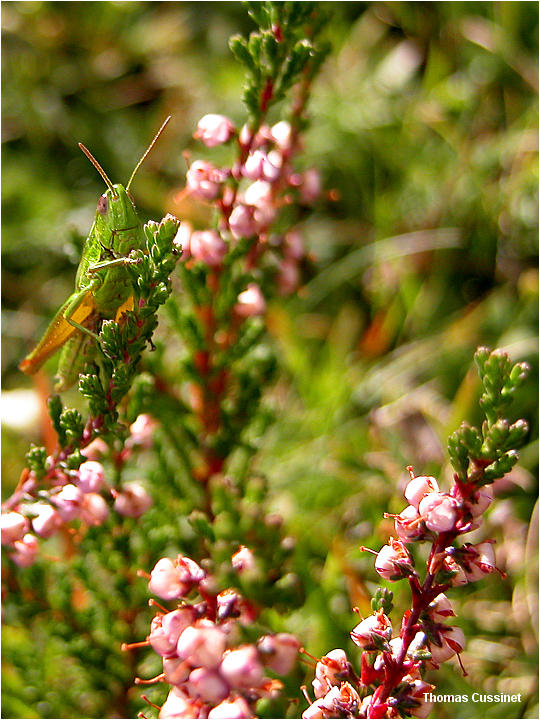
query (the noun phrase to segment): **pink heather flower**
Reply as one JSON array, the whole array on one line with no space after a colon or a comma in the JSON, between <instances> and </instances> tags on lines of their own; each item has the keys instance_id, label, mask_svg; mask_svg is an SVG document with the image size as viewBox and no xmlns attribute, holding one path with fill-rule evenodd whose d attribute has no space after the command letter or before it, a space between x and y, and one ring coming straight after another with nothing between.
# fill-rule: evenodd
<instances>
[{"instance_id":1,"label":"pink heather flower","mask_svg":"<svg viewBox=\"0 0 540 720\"><path fill-rule=\"evenodd\" d=\"M230 230L234 238L237 239L244 237L250 237L256 234L258 230L258 226L254 218L255 208L244 204L238 204L233 209L229 218L229 224Z\"/></svg>"},{"instance_id":2,"label":"pink heather flower","mask_svg":"<svg viewBox=\"0 0 540 720\"><path fill-rule=\"evenodd\" d=\"M172 685L180 685L186 681L191 671L191 666L185 661L177 657L169 657L171 658L163 657L163 672L165 681Z\"/></svg>"},{"instance_id":3,"label":"pink heather flower","mask_svg":"<svg viewBox=\"0 0 540 720\"><path fill-rule=\"evenodd\" d=\"M220 195L223 183L226 178L226 173L216 168L206 161L198 160L192 163L186 174L186 186L194 196L200 199L212 201Z\"/></svg>"},{"instance_id":4,"label":"pink heather flower","mask_svg":"<svg viewBox=\"0 0 540 720\"><path fill-rule=\"evenodd\" d=\"M413 569L412 560L402 541L389 537L389 543L380 550L375 561L375 570L384 578L391 581L396 581L409 576Z\"/></svg>"},{"instance_id":5,"label":"pink heather flower","mask_svg":"<svg viewBox=\"0 0 540 720\"><path fill-rule=\"evenodd\" d=\"M272 184L262 180L257 180L247 187L242 198L245 204L255 207L254 218L259 230L264 228L274 220L276 212L274 201L272 194Z\"/></svg>"},{"instance_id":6,"label":"pink heather flower","mask_svg":"<svg viewBox=\"0 0 540 720\"><path fill-rule=\"evenodd\" d=\"M429 615L434 622L444 622L449 617L455 616L451 603L444 593L440 593L429 605L428 610Z\"/></svg>"},{"instance_id":7,"label":"pink heather flower","mask_svg":"<svg viewBox=\"0 0 540 720\"><path fill-rule=\"evenodd\" d=\"M286 257L296 260L300 260L305 256L304 242L301 234L296 230L292 230L285 234L284 241L284 250Z\"/></svg>"},{"instance_id":8,"label":"pink heather flower","mask_svg":"<svg viewBox=\"0 0 540 720\"><path fill-rule=\"evenodd\" d=\"M491 573L496 569L494 548L492 543L488 541L475 545L467 545L462 548L462 554L459 560L462 565L467 581L472 582L476 581Z\"/></svg>"},{"instance_id":9,"label":"pink heather flower","mask_svg":"<svg viewBox=\"0 0 540 720\"><path fill-rule=\"evenodd\" d=\"M451 626L442 630L440 634L442 643L442 647L434 644L430 642L429 649L432 655L431 662L438 666L454 655L461 653L465 645L465 636L461 628L455 626Z\"/></svg>"},{"instance_id":10,"label":"pink heather flower","mask_svg":"<svg viewBox=\"0 0 540 720\"><path fill-rule=\"evenodd\" d=\"M106 454L108 450L108 446L102 438L97 438L90 443L82 450L81 449L81 454L89 460L99 460L102 456Z\"/></svg>"},{"instance_id":11,"label":"pink heather flower","mask_svg":"<svg viewBox=\"0 0 540 720\"><path fill-rule=\"evenodd\" d=\"M39 537L47 538L55 533L63 523L62 519L57 510L48 504L43 504L37 503L33 509L37 511L37 515L32 520L32 529Z\"/></svg>"},{"instance_id":12,"label":"pink heather flower","mask_svg":"<svg viewBox=\"0 0 540 720\"><path fill-rule=\"evenodd\" d=\"M446 556L443 561L444 571L452 573L453 577L452 576L451 581L452 586L461 586L467 584L468 582L465 572L461 566L450 556Z\"/></svg>"},{"instance_id":13,"label":"pink heather flower","mask_svg":"<svg viewBox=\"0 0 540 720\"><path fill-rule=\"evenodd\" d=\"M89 526L98 526L104 523L109 514L109 508L105 500L101 495L94 493L89 493L84 496L80 516L82 522Z\"/></svg>"},{"instance_id":14,"label":"pink heather flower","mask_svg":"<svg viewBox=\"0 0 540 720\"><path fill-rule=\"evenodd\" d=\"M246 178L253 180L263 180L269 182L274 182L280 175L280 167L273 164L266 153L260 150L256 150L247 157L242 173Z\"/></svg>"},{"instance_id":15,"label":"pink heather flower","mask_svg":"<svg viewBox=\"0 0 540 720\"><path fill-rule=\"evenodd\" d=\"M130 433L129 442L130 445L138 445L147 449L151 448L153 444L154 433L158 425L157 421L149 414L144 413L139 415L129 428Z\"/></svg>"},{"instance_id":16,"label":"pink heather flower","mask_svg":"<svg viewBox=\"0 0 540 720\"><path fill-rule=\"evenodd\" d=\"M324 697L333 685L339 685L342 679L349 675L350 665L345 652L341 649L334 649L321 658L316 665L315 678L312 682L313 687L316 698Z\"/></svg>"},{"instance_id":17,"label":"pink heather flower","mask_svg":"<svg viewBox=\"0 0 540 720\"><path fill-rule=\"evenodd\" d=\"M262 315L266 309L266 302L258 285L254 283L250 283L245 291L241 292L238 296L238 301L235 307L236 313L242 317L249 317Z\"/></svg>"},{"instance_id":18,"label":"pink heather flower","mask_svg":"<svg viewBox=\"0 0 540 720\"><path fill-rule=\"evenodd\" d=\"M321 697L313 702L307 709L303 712L302 717L303 720L316 720L329 717L326 711L326 707L324 703L324 697Z\"/></svg>"},{"instance_id":19,"label":"pink heather flower","mask_svg":"<svg viewBox=\"0 0 540 720\"><path fill-rule=\"evenodd\" d=\"M232 700L225 700L211 710L208 715L209 720L238 720L246 718L254 718L254 716L246 701L241 697L237 697Z\"/></svg>"},{"instance_id":20,"label":"pink heather flower","mask_svg":"<svg viewBox=\"0 0 540 720\"><path fill-rule=\"evenodd\" d=\"M414 478L408 483L404 493L405 497L410 504L417 508L418 508L421 501L428 494L439 491L438 483L434 477L428 476L419 476Z\"/></svg>"},{"instance_id":21,"label":"pink heather flower","mask_svg":"<svg viewBox=\"0 0 540 720\"><path fill-rule=\"evenodd\" d=\"M431 492L422 499L418 507L420 515L423 517L426 527L430 530L437 533L448 532L454 528L458 515L458 503L451 497L445 493L435 492Z\"/></svg>"},{"instance_id":22,"label":"pink heather flower","mask_svg":"<svg viewBox=\"0 0 540 720\"><path fill-rule=\"evenodd\" d=\"M158 718L195 718L199 717L198 703L188 698L180 688L173 687L170 691L165 702L161 708Z\"/></svg>"},{"instance_id":23,"label":"pink heather flower","mask_svg":"<svg viewBox=\"0 0 540 720\"><path fill-rule=\"evenodd\" d=\"M83 493L96 493L103 488L105 480L105 475L103 466L98 462L90 460L81 464L78 471L78 476L75 481L77 485Z\"/></svg>"},{"instance_id":24,"label":"pink heather flower","mask_svg":"<svg viewBox=\"0 0 540 720\"><path fill-rule=\"evenodd\" d=\"M65 522L69 522L80 514L84 495L83 491L73 484L68 484L63 487L59 493L51 498L52 501L56 506L60 515Z\"/></svg>"},{"instance_id":25,"label":"pink heather flower","mask_svg":"<svg viewBox=\"0 0 540 720\"><path fill-rule=\"evenodd\" d=\"M222 675L233 688L240 689L256 688L263 682L263 670L257 650L253 645L245 645L241 647L227 652L224 656L220 666L220 671Z\"/></svg>"},{"instance_id":26,"label":"pink heather flower","mask_svg":"<svg viewBox=\"0 0 540 720\"><path fill-rule=\"evenodd\" d=\"M295 260L284 259L280 264L277 278L278 290L281 295L289 295L297 289L300 281L300 275L298 266Z\"/></svg>"},{"instance_id":27,"label":"pink heather flower","mask_svg":"<svg viewBox=\"0 0 540 720\"><path fill-rule=\"evenodd\" d=\"M28 528L28 520L21 514L14 511L9 511L9 512L1 514L1 544L10 544L23 538Z\"/></svg>"},{"instance_id":28,"label":"pink heather flower","mask_svg":"<svg viewBox=\"0 0 540 720\"><path fill-rule=\"evenodd\" d=\"M191 255L195 260L199 260L205 263L211 267L219 267L222 263L223 259L227 252L227 245L216 230L206 230L204 231L194 231L191 236L190 247Z\"/></svg>"},{"instance_id":29,"label":"pink heather flower","mask_svg":"<svg viewBox=\"0 0 540 720\"><path fill-rule=\"evenodd\" d=\"M187 661L193 666L210 668L211 669L217 668L221 661L226 647L227 638L225 633L222 629L211 622L201 620L192 625L187 627L180 635L177 645L177 653L179 657Z\"/></svg>"},{"instance_id":30,"label":"pink heather flower","mask_svg":"<svg viewBox=\"0 0 540 720\"><path fill-rule=\"evenodd\" d=\"M420 516L418 510L412 505L408 505L395 519L395 527L396 533L401 541L405 543L411 542L420 539L424 536L424 530L421 521L418 520Z\"/></svg>"},{"instance_id":31,"label":"pink heather flower","mask_svg":"<svg viewBox=\"0 0 540 720\"><path fill-rule=\"evenodd\" d=\"M192 224L186 221L182 221L179 226L176 234L173 240L173 246L182 251L183 255L182 254L183 259L187 259L190 254L190 241L193 230Z\"/></svg>"},{"instance_id":32,"label":"pink heather flower","mask_svg":"<svg viewBox=\"0 0 540 720\"><path fill-rule=\"evenodd\" d=\"M279 633L275 635L267 635L260 638L257 644L257 648L262 661L264 665L280 675L288 675L296 663L300 644L296 637L287 633Z\"/></svg>"},{"instance_id":33,"label":"pink heather flower","mask_svg":"<svg viewBox=\"0 0 540 720\"><path fill-rule=\"evenodd\" d=\"M479 516L484 513L491 503L493 499L493 486L491 485L480 487L471 497L467 503L467 507L472 516L475 517Z\"/></svg>"},{"instance_id":34,"label":"pink heather flower","mask_svg":"<svg viewBox=\"0 0 540 720\"><path fill-rule=\"evenodd\" d=\"M189 558L178 555L176 559L163 558L159 560L151 572L149 584L150 591L159 597L166 600L177 599L187 594L192 588L203 580L205 576L205 572L194 561Z\"/></svg>"},{"instance_id":35,"label":"pink heather flower","mask_svg":"<svg viewBox=\"0 0 540 720\"><path fill-rule=\"evenodd\" d=\"M135 482L125 484L120 492L115 490L111 491L115 498L114 509L122 516L137 518L144 514L152 505L153 501L151 497L144 488L143 486Z\"/></svg>"},{"instance_id":36,"label":"pink heather flower","mask_svg":"<svg viewBox=\"0 0 540 720\"><path fill-rule=\"evenodd\" d=\"M159 614L154 617L151 623L151 630L148 639L154 651L163 657L175 657L179 636L195 619L195 612L191 606L187 606L163 615Z\"/></svg>"},{"instance_id":37,"label":"pink heather flower","mask_svg":"<svg viewBox=\"0 0 540 720\"><path fill-rule=\"evenodd\" d=\"M277 146L283 150L287 150L291 147L292 133L292 129L290 123L286 121L281 121L271 127L271 136Z\"/></svg>"},{"instance_id":38,"label":"pink heather flower","mask_svg":"<svg viewBox=\"0 0 540 720\"><path fill-rule=\"evenodd\" d=\"M200 119L197 126L197 130L193 137L202 141L207 147L211 147L228 142L235 133L235 128L231 120L225 116L217 114L207 114Z\"/></svg>"},{"instance_id":39,"label":"pink heather flower","mask_svg":"<svg viewBox=\"0 0 540 720\"><path fill-rule=\"evenodd\" d=\"M236 572L240 573L244 571L249 571L255 569L255 561L253 553L250 549L242 545L237 552L233 554L231 560L232 566Z\"/></svg>"},{"instance_id":40,"label":"pink heather flower","mask_svg":"<svg viewBox=\"0 0 540 720\"><path fill-rule=\"evenodd\" d=\"M435 686L428 683L421 679L408 680L409 686L408 698L414 699L418 704L414 707L408 707L408 711L413 717L426 718L430 713L434 703L427 700L426 696L435 689Z\"/></svg>"},{"instance_id":41,"label":"pink heather flower","mask_svg":"<svg viewBox=\"0 0 540 720\"><path fill-rule=\"evenodd\" d=\"M21 540L15 541L13 545L15 552L11 556L12 560L20 567L27 567L33 564L35 561L38 550L38 542L36 537L30 533L26 533Z\"/></svg>"},{"instance_id":42,"label":"pink heather flower","mask_svg":"<svg viewBox=\"0 0 540 720\"><path fill-rule=\"evenodd\" d=\"M389 641L392 635L392 627L391 622L381 609L369 616L359 623L350 633L351 638L356 645L365 649L372 649L376 647L372 636L374 635L387 641Z\"/></svg>"},{"instance_id":43,"label":"pink heather flower","mask_svg":"<svg viewBox=\"0 0 540 720\"><path fill-rule=\"evenodd\" d=\"M315 201L320 196L321 190L321 182L319 174L315 168L309 169L303 174L300 187L300 195L303 202L309 204Z\"/></svg>"},{"instance_id":44,"label":"pink heather flower","mask_svg":"<svg viewBox=\"0 0 540 720\"><path fill-rule=\"evenodd\" d=\"M229 686L219 673L204 667L200 667L195 669L190 673L187 685L191 696L214 705L219 703L227 697L230 691Z\"/></svg>"}]
</instances>

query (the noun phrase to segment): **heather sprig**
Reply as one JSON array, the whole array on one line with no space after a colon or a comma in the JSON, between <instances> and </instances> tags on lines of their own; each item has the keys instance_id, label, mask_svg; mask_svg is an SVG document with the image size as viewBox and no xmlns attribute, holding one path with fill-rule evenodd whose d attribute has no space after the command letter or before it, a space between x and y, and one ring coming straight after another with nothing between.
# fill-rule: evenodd
<instances>
[{"instance_id":1,"label":"heather sprig","mask_svg":"<svg viewBox=\"0 0 540 720\"><path fill-rule=\"evenodd\" d=\"M492 539L477 543L458 543L459 537L481 527L482 516L493 500L493 481L507 473L518 459L516 451L527 435L527 424L523 419L513 423L505 416L516 389L525 381L529 368L525 363L512 363L504 351L481 348L474 354L483 388L480 405L486 417L480 429L464 424L449 438L449 455L455 471L453 484L448 493L441 490L435 477L415 475L409 466L410 479L404 493L409 505L398 515L384 514L394 519L396 535L376 554L375 569L382 578L392 582L407 580L411 590L411 605L397 624L391 623L392 594L380 587L372 601L373 614L363 619L351 632L351 640L362 650L358 675L343 650L334 649L318 661L313 686L315 697L303 714L304 718L354 717L363 718L406 717L426 717L431 710L433 685L423 680L426 670L439 668L441 664L462 652L467 642L463 630L451 622L455 614L446 593L451 588L477 581L497 570ZM427 544L430 552L425 567L419 569L408 546L414 544Z\"/></svg>"}]
</instances>

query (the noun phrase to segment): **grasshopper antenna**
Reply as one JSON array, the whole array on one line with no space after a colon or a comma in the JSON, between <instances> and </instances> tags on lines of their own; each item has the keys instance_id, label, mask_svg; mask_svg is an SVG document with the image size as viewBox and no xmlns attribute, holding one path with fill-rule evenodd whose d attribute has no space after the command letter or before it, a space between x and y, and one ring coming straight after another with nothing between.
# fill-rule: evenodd
<instances>
[{"instance_id":1,"label":"grasshopper antenna","mask_svg":"<svg viewBox=\"0 0 540 720\"><path fill-rule=\"evenodd\" d=\"M161 135L172 116L168 116L165 120L152 141L134 169L130 178L126 186L126 191L128 190L136 174L144 161L150 152Z\"/></svg>"},{"instance_id":2,"label":"grasshopper antenna","mask_svg":"<svg viewBox=\"0 0 540 720\"><path fill-rule=\"evenodd\" d=\"M82 143L78 143L79 147L99 173L109 189L112 193L116 199L118 195L112 183L105 172L101 166L91 153Z\"/></svg>"}]
</instances>

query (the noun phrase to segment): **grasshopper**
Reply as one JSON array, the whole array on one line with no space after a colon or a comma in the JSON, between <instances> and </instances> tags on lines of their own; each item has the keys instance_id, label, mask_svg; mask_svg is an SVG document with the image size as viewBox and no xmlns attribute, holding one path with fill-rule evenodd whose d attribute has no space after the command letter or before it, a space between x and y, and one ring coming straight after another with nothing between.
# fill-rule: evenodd
<instances>
[{"instance_id":1,"label":"grasshopper","mask_svg":"<svg viewBox=\"0 0 540 720\"><path fill-rule=\"evenodd\" d=\"M168 117L137 164L126 186L112 183L101 166L86 147L79 142L80 148L97 170L107 186L107 190L99 198L94 222L85 243L76 276L75 290L57 312L36 348L20 363L19 368L27 374L35 374L45 361L62 348L57 373L56 391L64 391L74 384L85 365L93 359L95 352L95 341L99 342L98 333L102 320L109 319L119 320L126 311L133 309L133 288L126 265L139 262L129 254L136 250L143 250L145 246L143 227L129 192L130 186L136 174L170 119Z\"/></svg>"}]
</instances>

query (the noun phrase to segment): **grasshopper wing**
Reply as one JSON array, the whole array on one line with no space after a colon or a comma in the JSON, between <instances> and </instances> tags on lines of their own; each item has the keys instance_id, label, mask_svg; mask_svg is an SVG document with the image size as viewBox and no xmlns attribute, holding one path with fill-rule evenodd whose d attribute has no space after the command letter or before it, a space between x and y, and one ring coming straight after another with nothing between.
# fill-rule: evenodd
<instances>
[{"instance_id":1,"label":"grasshopper wing","mask_svg":"<svg viewBox=\"0 0 540 720\"><path fill-rule=\"evenodd\" d=\"M91 291L87 290L81 293L72 295L62 306L54 317L41 340L33 351L20 363L19 368L27 374L34 374L43 364L49 358L75 334L80 331L68 321L67 317L80 325L84 325L95 310L95 302Z\"/></svg>"}]
</instances>

